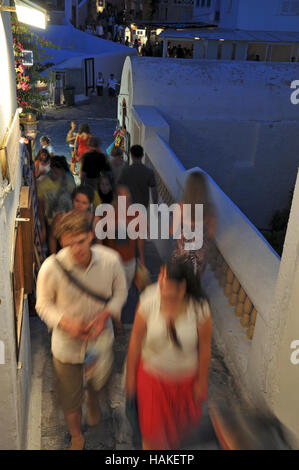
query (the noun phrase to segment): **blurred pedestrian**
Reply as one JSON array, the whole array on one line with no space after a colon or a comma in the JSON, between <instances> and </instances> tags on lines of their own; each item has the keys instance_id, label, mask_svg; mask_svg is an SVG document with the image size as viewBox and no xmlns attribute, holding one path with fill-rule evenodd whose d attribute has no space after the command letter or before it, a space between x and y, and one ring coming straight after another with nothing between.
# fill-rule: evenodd
<instances>
[{"instance_id":1,"label":"blurred pedestrian","mask_svg":"<svg viewBox=\"0 0 299 470\"><path fill-rule=\"evenodd\" d=\"M185 54L183 49L179 43L177 50L176 49L176 54L177 58L185 58Z\"/></svg>"},{"instance_id":2,"label":"blurred pedestrian","mask_svg":"<svg viewBox=\"0 0 299 470\"><path fill-rule=\"evenodd\" d=\"M88 139L88 150L82 157L81 183L90 185L96 190L98 187L99 179L101 172L111 172L111 168L108 162L106 157L103 153L100 147L101 144L99 139L93 136Z\"/></svg>"},{"instance_id":3,"label":"blurred pedestrian","mask_svg":"<svg viewBox=\"0 0 299 470\"><path fill-rule=\"evenodd\" d=\"M174 212L174 217L173 221L174 233L181 234L177 240L175 248L172 257L185 263L189 263L192 267L194 274L198 280L202 277L207 263L207 255L211 240L213 239L215 231L216 216L209 193L207 181L204 172L196 171L189 174L185 186L182 200L179 205L179 210ZM192 249L193 240L187 238L186 234L191 232L201 234L203 242L201 247L197 249ZM197 206L202 205L203 213L203 218L196 216L196 210ZM185 208L190 204L190 217Z\"/></svg>"},{"instance_id":4,"label":"blurred pedestrian","mask_svg":"<svg viewBox=\"0 0 299 470\"><path fill-rule=\"evenodd\" d=\"M123 170L119 179L118 183L127 186L131 194L133 203L141 204L148 208L150 197L150 192L151 190L152 199L154 204L158 204L158 194L155 176L153 171L141 162L144 154L143 147L139 145L135 145L130 148L130 153L133 163L125 168Z\"/></svg>"},{"instance_id":5,"label":"blurred pedestrian","mask_svg":"<svg viewBox=\"0 0 299 470\"><path fill-rule=\"evenodd\" d=\"M89 125L85 123L83 123L79 125L78 133L75 141L74 148L74 153L76 162L80 162L79 170L79 174L81 174L82 161L81 161L83 154L87 152L89 148L88 147L88 141L91 136Z\"/></svg>"},{"instance_id":6,"label":"blurred pedestrian","mask_svg":"<svg viewBox=\"0 0 299 470\"><path fill-rule=\"evenodd\" d=\"M113 31L113 26L115 22L115 17L111 14L108 19L108 32L110 32L111 36L112 39Z\"/></svg>"},{"instance_id":7,"label":"blurred pedestrian","mask_svg":"<svg viewBox=\"0 0 299 470\"><path fill-rule=\"evenodd\" d=\"M102 73L100 71L98 74L97 82L96 87L97 85L97 96L103 96L103 89L105 81Z\"/></svg>"},{"instance_id":8,"label":"blurred pedestrian","mask_svg":"<svg viewBox=\"0 0 299 470\"><path fill-rule=\"evenodd\" d=\"M76 125L75 121L71 121L70 124L71 127L70 128L68 132L66 137L66 141L69 145L70 150L71 154L71 172L74 174L76 174L76 168L75 170L76 161L74 151L75 147L75 143L77 135L76 129Z\"/></svg>"},{"instance_id":9,"label":"blurred pedestrian","mask_svg":"<svg viewBox=\"0 0 299 470\"><path fill-rule=\"evenodd\" d=\"M140 46L138 38L135 38L134 43L134 47L137 51L139 55L139 46Z\"/></svg>"},{"instance_id":10,"label":"blurred pedestrian","mask_svg":"<svg viewBox=\"0 0 299 470\"><path fill-rule=\"evenodd\" d=\"M129 289L135 276L136 270L136 263L137 249L138 247L139 260L140 264L144 267L144 240L138 236L137 239L130 238L128 231L128 227L129 223L136 219L136 215L130 217L127 213L127 210L131 203L131 197L127 188L123 186L117 186L116 192L116 196L112 202L114 208L114 212L111 219L109 213L105 217L108 225L115 227L115 232L112 237L108 237L103 240L103 244L113 249L119 253L123 264L127 283L127 288ZM125 198L125 204L121 207L126 209L123 215L119 209L118 198L119 197ZM117 228L123 224L125 235L120 236ZM95 225L99 219L96 218Z\"/></svg>"},{"instance_id":11,"label":"blurred pedestrian","mask_svg":"<svg viewBox=\"0 0 299 470\"><path fill-rule=\"evenodd\" d=\"M100 203L111 204L112 204L115 199L116 195L115 187L113 179L111 174L109 173L101 173L100 178L99 176L98 192L100 199Z\"/></svg>"},{"instance_id":12,"label":"blurred pedestrian","mask_svg":"<svg viewBox=\"0 0 299 470\"><path fill-rule=\"evenodd\" d=\"M40 144L41 148L46 149L51 157L54 156L54 149L52 145L51 144L51 139L47 136L42 136L40 139Z\"/></svg>"},{"instance_id":13,"label":"blurred pedestrian","mask_svg":"<svg viewBox=\"0 0 299 470\"><path fill-rule=\"evenodd\" d=\"M104 36L104 31L103 27L101 23L98 23L98 24L96 28L96 34L99 38L103 38Z\"/></svg>"},{"instance_id":14,"label":"blurred pedestrian","mask_svg":"<svg viewBox=\"0 0 299 470\"><path fill-rule=\"evenodd\" d=\"M38 209L41 228L41 238L43 243L48 242L48 238L50 233L51 225L57 213L71 211L72 205L71 195L75 187L74 179L70 171L69 166L64 156L55 156L50 159L50 171L38 185Z\"/></svg>"},{"instance_id":15,"label":"blurred pedestrian","mask_svg":"<svg viewBox=\"0 0 299 470\"><path fill-rule=\"evenodd\" d=\"M107 85L108 89L108 94L110 98L111 102L116 95L116 85L118 84L118 80L114 77L114 74L110 74L110 79L109 77Z\"/></svg>"},{"instance_id":16,"label":"blurred pedestrian","mask_svg":"<svg viewBox=\"0 0 299 470\"><path fill-rule=\"evenodd\" d=\"M123 151L121 147L120 146L116 147L114 146L111 152L110 164L115 184L117 185L119 181L123 169L127 167L127 163L123 160Z\"/></svg>"},{"instance_id":17,"label":"blurred pedestrian","mask_svg":"<svg viewBox=\"0 0 299 470\"><path fill-rule=\"evenodd\" d=\"M90 426L96 426L100 420L99 392L108 380L113 364L113 347L114 337L112 319L119 320L121 310L127 296L126 281L119 257L116 253L106 247L98 245L91 246L93 235L90 214L84 212L72 211L63 215L54 233L63 247L57 255L50 256L43 264L39 272L37 282L37 296L36 309L39 315L52 331L52 341L53 366L56 390L59 403L63 410L67 426L71 436L70 450L84 450L84 440L81 427L82 408L84 393L84 376L87 386L87 421Z\"/></svg>"},{"instance_id":18,"label":"blurred pedestrian","mask_svg":"<svg viewBox=\"0 0 299 470\"><path fill-rule=\"evenodd\" d=\"M160 270L158 283L146 288L141 295L135 318L128 349L126 387L127 409L137 406L139 423L144 449L178 449L181 442L200 422L202 403L207 399L209 366L210 362L212 325L209 304L200 291L200 285L194 283L194 277L188 265L172 262Z\"/></svg>"},{"instance_id":19,"label":"blurred pedestrian","mask_svg":"<svg viewBox=\"0 0 299 470\"><path fill-rule=\"evenodd\" d=\"M50 169L50 160L51 158L49 153L47 149L45 148L41 148L38 153L35 159L35 176L39 183L40 182L41 182L44 176L49 173Z\"/></svg>"},{"instance_id":20,"label":"blurred pedestrian","mask_svg":"<svg viewBox=\"0 0 299 470\"><path fill-rule=\"evenodd\" d=\"M71 196L72 202L72 208L77 211L82 212L80 211L93 213L97 204L95 201L95 193L93 189L89 186L80 185L76 187L73 191ZM49 253L52 254L57 252L61 248L59 242L55 236L56 230L57 225L65 212L60 212L55 216L51 225L49 240Z\"/></svg>"}]
</instances>

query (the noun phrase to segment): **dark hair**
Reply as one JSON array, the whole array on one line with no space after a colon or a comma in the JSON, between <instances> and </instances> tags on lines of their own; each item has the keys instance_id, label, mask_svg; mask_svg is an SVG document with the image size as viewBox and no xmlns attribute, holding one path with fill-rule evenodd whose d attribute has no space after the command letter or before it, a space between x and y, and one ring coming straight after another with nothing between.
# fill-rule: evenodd
<instances>
[{"instance_id":1,"label":"dark hair","mask_svg":"<svg viewBox=\"0 0 299 470\"><path fill-rule=\"evenodd\" d=\"M75 236L84 233L88 233L92 231L93 218L93 214L86 212L75 211L74 209L62 215L61 219L58 221L56 227L55 225L54 234L55 238L59 240L65 233L70 233Z\"/></svg>"},{"instance_id":2,"label":"dark hair","mask_svg":"<svg viewBox=\"0 0 299 470\"><path fill-rule=\"evenodd\" d=\"M199 276L195 276L192 264L190 262L182 260L172 260L166 264L166 273L167 279L180 283L184 281L186 282L186 294L187 298L191 299L198 302L206 298L203 293ZM180 341L178 340L175 327L172 321L170 321L168 328L170 338L176 346L180 349L182 348Z\"/></svg>"},{"instance_id":3,"label":"dark hair","mask_svg":"<svg viewBox=\"0 0 299 470\"><path fill-rule=\"evenodd\" d=\"M47 149L43 148L40 148L40 149L37 155L36 156L35 160L40 160L41 154L44 153L48 156L47 157L46 161L48 161L52 158L51 157Z\"/></svg>"},{"instance_id":4,"label":"dark hair","mask_svg":"<svg viewBox=\"0 0 299 470\"><path fill-rule=\"evenodd\" d=\"M50 160L50 166L51 170L53 168L64 169L65 172L69 172L70 170L69 166L65 157L63 156L52 156Z\"/></svg>"},{"instance_id":5,"label":"dark hair","mask_svg":"<svg viewBox=\"0 0 299 470\"><path fill-rule=\"evenodd\" d=\"M90 136L92 137L89 137L88 142L88 146L94 148L98 148L101 144L101 140L98 138L94 136Z\"/></svg>"},{"instance_id":6,"label":"dark hair","mask_svg":"<svg viewBox=\"0 0 299 470\"><path fill-rule=\"evenodd\" d=\"M82 123L81 125L80 123L78 130L78 134L85 133L90 134L90 129L88 124L84 123Z\"/></svg>"},{"instance_id":7,"label":"dark hair","mask_svg":"<svg viewBox=\"0 0 299 470\"><path fill-rule=\"evenodd\" d=\"M99 179L98 188L98 193L100 197L102 203L104 203L111 204L114 200L116 192L115 186L114 182L113 177L110 172L101 172ZM102 193L101 189L100 188L100 184L101 178L106 178L108 179L111 186L111 190L106 194Z\"/></svg>"},{"instance_id":8,"label":"dark hair","mask_svg":"<svg viewBox=\"0 0 299 470\"><path fill-rule=\"evenodd\" d=\"M139 145L134 145L130 148L130 152L133 158L141 159L142 158L144 154L143 147Z\"/></svg>"},{"instance_id":9,"label":"dark hair","mask_svg":"<svg viewBox=\"0 0 299 470\"><path fill-rule=\"evenodd\" d=\"M87 185L79 185L81 186L77 186L73 191L71 197L71 198L73 202L77 194L85 194L88 199L90 203L92 203L94 199L94 190L91 186Z\"/></svg>"},{"instance_id":10,"label":"dark hair","mask_svg":"<svg viewBox=\"0 0 299 470\"><path fill-rule=\"evenodd\" d=\"M186 296L196 301L200 301L205 297L202 289L200 277L195 275L193 266L192 262L184 260L177 259L173 259L167 263L166 268L166 274L168 279L180 283L185 280L186 284Z\"/></svg>"},{"instance_id":11,"label":"dark hair","mask_svg":"<svg viewBox=\"0 0 299 470\"><path fill-rule=\"evenodd\" d=\"M40 143L42 141L44 141L48 144L50 144L50 138L46 136L42 136L40 139Z\"/></svg>"},{"instance_id":12,"label":"dark hair","mask_svg":"<svg viewBox=\"0 0 299 470\"><path fill-rule=\"evenodd\" d=\"M204 209L204 218L208 217L215 214L208 187L208 183L206 175L201 171L194 171L189 173L185 185L183 195L183 204L191 204L191 221L195 221L195 206L198 204L202 204Z\"/></svg>"}]
</instances>

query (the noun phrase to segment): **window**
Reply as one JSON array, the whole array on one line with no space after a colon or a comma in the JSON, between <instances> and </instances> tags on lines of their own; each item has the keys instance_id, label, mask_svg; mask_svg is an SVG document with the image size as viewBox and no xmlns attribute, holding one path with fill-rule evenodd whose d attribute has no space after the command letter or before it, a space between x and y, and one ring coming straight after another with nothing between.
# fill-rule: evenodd
<instances>
[{"instance_id":1,"label":"window","mask_svg":"<svg viewBox=\"0 0 299 470\"><path fill-rule=\"evenodd\" d=\"M30 50L23 50L22 57L22 62L24 66L33 66L33 52Z\"/></svg>"},{"instance_id":2,"label":"window","mask_svg":"<svg viewBox=\"0 0 299 470\"><path fill-rule=\"evenodd\" d=\"M196 7L198 8L200 5L200 0L196 0Z\"/></svg>"},{"instance_id":3,"label":"window","mask_svg":"<svg viewBox=\"0 0 299 470\"><path fill-rule=\"evenodd\" d=\"M211 6L211 0L207 0L207 8L210 8Z\"/></svg>"},{"instance_id":4,"label":"window","mask_svg":"<svg viewBox=\"0 0 299 470\"><path fill-rule=\"evenodd\" d=\"M280 13L282 15L299 15L299 0L281 0Z\"/></svg>"},{"instance_id":5,"label":"window","mask_svg":"<svg viewBox=\"0 0 299 470\"><path fill-rule=\"evenodd\" d=\"M205 7L205 0L201 0L201 8Z\"/></svg>"}]
</instances>

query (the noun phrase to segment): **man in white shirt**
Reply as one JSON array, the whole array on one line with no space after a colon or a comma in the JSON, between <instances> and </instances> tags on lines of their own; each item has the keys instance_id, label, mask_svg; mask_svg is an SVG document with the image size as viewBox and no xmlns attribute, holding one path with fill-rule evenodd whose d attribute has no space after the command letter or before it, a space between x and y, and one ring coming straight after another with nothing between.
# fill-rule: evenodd
<instances>
[{"instance_id":1,"label":"man in white shirt","mask_svg":"<svg viewBox=\"0 0 299 470\"><path fill-rule=\"evenodd\" d=\"M104 82L105 84L104 78L101 72L100 73L99 71L96 85L97 87L97 96L103 96L103 92Z\"/></svg>"},{"instance_id":2,"label":"man in white shirt","mask_svg":"<svg viewBox=\"0 0 299 470\"><path fill-rule=\"evenodd\" d=\"M65 417L72 439L70 450L80 450L84 449L84 440L81 430L81 420L83 396L83 378L85 373L88 388L87 399L88 421L89 425L97 425L99 418L98 393L109 377L113 362L113 346L114 336L111 318L119 321L122 307L127 299L126 281L119 255L112 250L101 245L90 246L93 239L92 223L93 219L90 213L72 211L63 215L58 224L55 235L63 247L57 254L49 257L42 265L37 280L37 294L36 311L52 331L52 348L54 373L58 398L63 409Z\"/></svg>"},{"instance_id":3,"label":"man in white shirt","mask_svg":"<svg viewBox=\"0 0 299 470\"><path fill-rule=\"evenodd\" d=\"M113 96L114 98L116 94L116 85L118 84L118 80L114 77L114 74L110 74L110 79L109 77L107 85L108 87L108 94L111 100L112 100Z\"/></svg>"},{"instance_id":4,"label":"man in white shirt","mask_svg":"<svg viewBox=\"0 0 299 470\"><path fill-rule=\"evenodd\" d=\"M104 34L104 30L102 25L103 24L99 23L96 28L96 35L101 38L103 38Z\"/></svg>"}]
</instances>

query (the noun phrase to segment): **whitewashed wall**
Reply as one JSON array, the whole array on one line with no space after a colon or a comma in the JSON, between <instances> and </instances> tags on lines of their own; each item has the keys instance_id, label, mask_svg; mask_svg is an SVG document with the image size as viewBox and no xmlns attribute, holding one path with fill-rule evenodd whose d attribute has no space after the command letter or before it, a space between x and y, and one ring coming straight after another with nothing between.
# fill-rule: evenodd
<instances>
[{"instance_id":1,"label":"whitewashed wall","mask_svg":"<svg viewBox=\"0 0 299 470\"><path fill-rule=\"evenodd\" d=\"M221 0L221 13L219 25L221 27L231 29L271 31L298 31L299 23L299 15L281 15L281 7L284 2L281 0L263 0L262 2L258 0L235 0L232 3L233 6L231 11L228 11L228 6L231 0Z\"/></svg>"},{"instance_id":2,"label":"whitewashed wall","mask_svg":"<svg viewBox=\"0 0 299 470\"><path fill-rule=\"evenodd\" d=\"M267 324L259 339L256 337L256 358L251 359L256 361L257 357L270 356L271 360L259 372L264 378L264 389L268 396L271 407L275 412L280 420L290 432L290 438L295 448L299 449L299 414L298 401L299 379L299 293L298 289L299 275L298 255L299 237L299 225L298 221L299 207L299 178L297 178L289 222L282 257L277 283L269 320L270 328ZM250 369L255 365L251 364Z\"/></svg>"},{"instance_id":3,"label":"whitewashed wall","mask_svg":"<svg viewBox=\"0 0 299 470\"><path fill-rule=\"evenodd\" d=\"M16 213L19 201L19 193L21 182L21 173L20 168L16 175L15 189L4 195L0 184L0 341L4 342L5 363L0 365L0 449L19 449L25 447L25 436L27 403L30 384L30 337L28 325L28 311L27 300L25 304L22 337L22 342L19 360L23 368L17 369L17 363L15 341L15 329L12 290L11 271L12 266L11 261L13 245L14 230ZM15 113L16 107L15 80L13 61L12 42L9 13L0 13L0 61L1 67L0 84L0 140L1 140Z\"/></svg>"},{"instance_id":4,"label":"whitewashed wall","mask_svg":"<svg viewBox=\"0 0 299 470\"><path fill-rule=\"evenodd\" d=\"M14 74L13 65L13 60L12 39L10 27L10 13L1 13L0 20L0 40L1 44L0 51L1 76L0 99L0 140L2 140L6 128L10 120L14 113L15 109L16 92L15 90L14 83L11 79L13 72Z\"/></svg>"}]
</instances>

